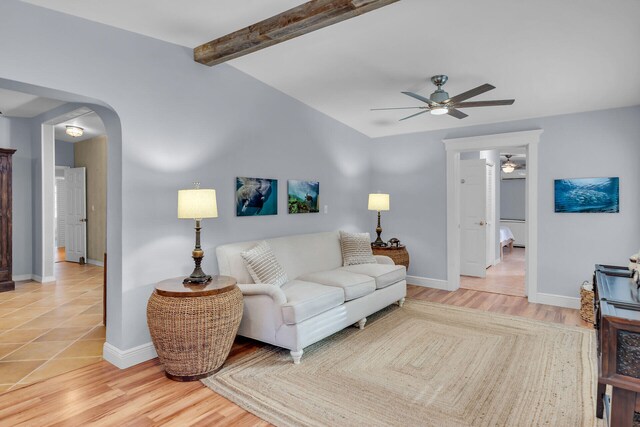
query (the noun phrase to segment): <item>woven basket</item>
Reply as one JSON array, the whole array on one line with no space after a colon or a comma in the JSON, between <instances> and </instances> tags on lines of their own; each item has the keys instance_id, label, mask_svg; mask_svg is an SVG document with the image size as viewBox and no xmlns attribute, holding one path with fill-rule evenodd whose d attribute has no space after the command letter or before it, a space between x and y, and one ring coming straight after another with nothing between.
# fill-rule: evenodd
<instances>
[{"instance_id":1,"label":"woven basket","mask_svg":"<svg viewBox=\"0 0 640 427\"><path fill-rule=\"evenodd\" d=\"M381 249L373 247L372 250L374 255L382 255L390 257L396 265L404 265L407 269L409 268L410 258L409 254L406 248L402 247L397 249L391 249L389 248Z\"/></svg>"},{"instance_id":2,"label":"woven basket","mask_svg":"<svg viewBox=\"0 0 640 427\"><path fill-rule=\"evenodd\" d=\"M236 285L231 291L209 296L191 297L172 297L162 296L154 291L147 305L147 317L149 329L155 348L168 376L179 377L204 377L221 367L230 351L242 317L243 307L242 293Z\"/></svg>"},{"instance_id":3,"label":"woven basket","mask_svg":"<svg viewBox=\"0 0 640 427\"><path fill-rule=\"evenodd\" d=\"M586 322L593 324L595 323L594 292L593 290L587 290L581 287L580 292L581 301L580 314L581 318Z\"/></svg>"}]
</instances>

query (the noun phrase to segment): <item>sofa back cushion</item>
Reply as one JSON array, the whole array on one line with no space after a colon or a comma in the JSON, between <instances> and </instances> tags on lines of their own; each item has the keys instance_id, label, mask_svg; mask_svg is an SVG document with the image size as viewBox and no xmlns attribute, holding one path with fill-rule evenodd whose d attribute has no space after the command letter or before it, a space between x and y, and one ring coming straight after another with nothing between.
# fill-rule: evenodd
<instances>
[{"instance_id":1,"label":"sofa back cushion","mask_svg":"<svg viewBox=\"0 0 640 427\"><path fill-rule=\"evenodd\" d=\"M335 269L342 266L342 256L338 231L326 232L282 237L271 239L265 239L271 248L277 260L283 268L288 278L292 280L305 273ZM239 283L254 283L250 274L240 253L256 246L261 241L252 241L248 242L233 243L217 247L216 252L220 274L235 277Z\"/></svg>"}]
</instances>

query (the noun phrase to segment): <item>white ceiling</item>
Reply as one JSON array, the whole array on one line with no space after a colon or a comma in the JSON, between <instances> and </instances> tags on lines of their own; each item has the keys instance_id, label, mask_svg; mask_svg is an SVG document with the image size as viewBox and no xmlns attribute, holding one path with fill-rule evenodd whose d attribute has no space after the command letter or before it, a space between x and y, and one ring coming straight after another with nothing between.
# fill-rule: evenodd
<instances>
[{"instance_id":1,"label":"white ceiling","mask_svg":"<svg viewBox=\"0 0 640 427\"><path fill-rule=\"evenodd\" d=\"M7 117L32 118L61 105L66 102L45 98L39 97L20 92L13 91L0 88L0 111L2 115Z\"/></svg>"},{"instance_id":2,"label":"white ceiling","mask_svg":"<svg viewBox=\"0 0 640 427\"><path fill-rule=\"evenodd\" d=\"M55 139L73 143L83 141L97 136L106 134L106 130L102 121L96 113L85 107L83 107L70 113L66 116L58 119L62 121L54 126L55 132ZM77 126L83 128L84 132L82 136L75 138L66 134L66 126L68 125Z\"/></svg>"},{"instance_id":3,"label":"white ceiling","mask_svg":"<svg viewBox=\"0 0 640 427\"><path fill-rule=\"evenodd\" d=\"M597 0L550 0L524 1L502 0L436 2L421 0L402 0L397 3L232 61L231 65L361 132L373 137L635 105L640 104L640 24L640 0L618 0L614 3ZM170 0L110 0L24 0L32 3L189 47L193 47L278 13L303 2L278 0L192 0L188 5ZM516 98L514 106L466 109L468 117L460 121L450 116L424 115L398 123L407 111L369 111L370 108L416 106L421 104L399 92L409 90L428 96L434 88L427 79L434 74L447 74L450 78L445 88L452 96L484 83L490 83L498 88L472 100Z\"/></svg>"}]
</instances>

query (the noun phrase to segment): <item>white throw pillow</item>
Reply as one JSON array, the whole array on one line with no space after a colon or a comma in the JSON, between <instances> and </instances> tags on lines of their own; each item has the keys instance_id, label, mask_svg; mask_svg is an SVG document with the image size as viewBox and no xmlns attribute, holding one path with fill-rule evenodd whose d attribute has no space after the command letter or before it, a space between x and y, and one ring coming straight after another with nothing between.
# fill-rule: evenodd
<instances>
[{"instance_id":1,"label":"white throw pillow","mask_svg":"<svg viewBox=\"0 0 640 427\"><path fill-rule=\"evenodd\" d=\"M247 268L255 283L268 284L272 284L280 287L288 281L286 273L276 258L270 246L266 241L262 241L250 250L244 251L240 254L244 260Z\"/></svg>"},{"instance_id":2,"label":"white throw pillow","mask_svg":"<svg viewBox=\"0 0 640 427\"><path fill-rule=\"evenodd\" d=\"M340 241L342 252L344 266L363 264L376 264L377 262L373 255L371 245L370 237L369 233L351 233L340 231Z\"/></svg>"}]
</instances>

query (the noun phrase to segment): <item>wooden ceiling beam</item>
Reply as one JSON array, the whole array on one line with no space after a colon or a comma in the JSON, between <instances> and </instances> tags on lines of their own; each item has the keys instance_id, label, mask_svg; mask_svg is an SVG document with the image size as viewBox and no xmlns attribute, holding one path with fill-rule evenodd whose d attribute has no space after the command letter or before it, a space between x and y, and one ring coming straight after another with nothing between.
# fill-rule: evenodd
<instances>
[{"instance_id":1,"label":"wooden ceiling beam","mask_svg":"<svg viewBox=\"0 0 640 427\"><path fill-rule=\"evenodd\" d=\"M399 0L313 0L262 21L199 46L194 49L194 61L210 66L216 65L314 31L368 12L393 3Z\"/></svg>"}]
</instances>

